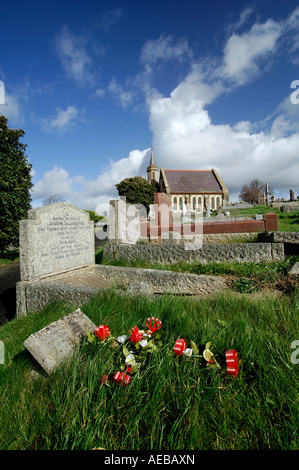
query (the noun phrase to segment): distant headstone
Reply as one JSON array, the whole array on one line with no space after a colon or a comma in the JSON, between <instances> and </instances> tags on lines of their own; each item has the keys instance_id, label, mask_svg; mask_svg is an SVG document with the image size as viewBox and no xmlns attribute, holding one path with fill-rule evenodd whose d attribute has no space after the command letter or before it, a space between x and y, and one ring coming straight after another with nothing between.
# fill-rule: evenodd
<instances>
[{"instance_id":1,"label":"distant headstone","mask_svg":"<svg viewBox=\"0 0 299 470\"><path fill-rule=\"evenodd\" d=\"M73 354L84 336L87 336L88 331L93 333L96 326L79 308L77 310L50 324L44 328L28 337L23 344L25 347L45 370L49 375L65 360Z\"/></svg>"},{"instance_id":2,"label":"distant headstone","mask_svg":"<svg viewBox=\"0 0 299 470\"><path fill-rule=\"evenodd\" d=\"M28 211L28 219L20 221L20 272L22 281L30 281L39 279L94 264L95 258L94 222L89 220L89 214L82 210L66 202L61 202L37 208Z\"/></svg>"},{"instance_id":3,"label":"distant headstone","mask_svg":"<svg viewBox=\"0 0 299 470\"><path fill-rule=\"evenodd\" d=\"M146 209L137 204L127 204L124 197L121 197L117 200L110 200L109 211L109 244L136 244L141 235L140 228L140 216L146 216L143 212Z\"/></svg>"},{"instance_id":4,"label":"distant headstone","mask_svg":"<svg viewBox=\"0 0 299 470\"><path fill-rule=\"evenodd\" d=\"M295 200L294 191L290 189L290 201L294 201Z\"/></svg>"}]
</instances>

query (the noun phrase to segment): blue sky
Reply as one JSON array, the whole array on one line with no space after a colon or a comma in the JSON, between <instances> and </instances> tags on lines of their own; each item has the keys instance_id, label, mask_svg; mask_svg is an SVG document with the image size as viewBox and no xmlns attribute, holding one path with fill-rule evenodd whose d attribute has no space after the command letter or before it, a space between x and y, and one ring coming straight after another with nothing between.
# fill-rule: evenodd
<instances>
[{"instance_id":1,"label":"blue sky","mask_svg":"<svg viewBox=\"0 0 299 470\"><path fill-rule=\"evenodd\" d=\"M24 128L26 134L22 142L27 144L27 154L33 166L33 207L38 207L47 196L57 194L81 208L102 211L108 208L109 200L118 197L115 185L125 177L140 175L145 177L152 144L157 165L167 169L216 169L228 187L232 202L237 201L241 187L255 177L270 183L276 197L288 198L290 188L299 196L299 103L299 14L299 1L263 0L248 2L237 0L219 1L122 0L23 1L17 0L12 3L6 2L0 6L0 79L5 85L5 103L0 105L0 112L8 118L10 127Z\"/></svg>"}]
</instances>

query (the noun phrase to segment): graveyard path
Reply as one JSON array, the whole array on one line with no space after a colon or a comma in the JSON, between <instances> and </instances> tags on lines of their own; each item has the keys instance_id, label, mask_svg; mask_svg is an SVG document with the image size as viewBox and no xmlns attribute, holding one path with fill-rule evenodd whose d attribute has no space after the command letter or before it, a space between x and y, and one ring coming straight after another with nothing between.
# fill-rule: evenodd
<instances>
[{"instance_id":1,"label":"graveyard path","mask_svg":"<svg viewBox=\"0 0 299 470\"><path fill-rule=\"evenodd\" d=\"M7 266L3 267L0 267L0 327L8 321L12 320L16 314L16 283L20 281L20 264L18 259Z\"/></svg>"}]
</instances>

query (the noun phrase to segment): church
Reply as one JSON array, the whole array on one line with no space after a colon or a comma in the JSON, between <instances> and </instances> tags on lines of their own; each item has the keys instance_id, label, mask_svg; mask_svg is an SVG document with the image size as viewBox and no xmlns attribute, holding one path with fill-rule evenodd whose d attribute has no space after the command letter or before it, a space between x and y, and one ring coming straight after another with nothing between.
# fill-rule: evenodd
<instances>
[{"instance_id":1,"label":"church","mask_svg":"<svg viewBox=\"0 0 299 470\"><path fill-rule=\"evenodd\" d=\"M147 168L147 180L149 184L158 184L158 192L164 192L170 196L172 203L172 207L174 211L184 211L187 209L193 211L197 210L206 211L208 206L212 210L216 210L228 204L229 200L229 193L227 188L224 183L218 175L215 169L209 170L168 170L160 167L160 172L155 162L152 150L149 165Z\"/></svg>"}]
</instances>

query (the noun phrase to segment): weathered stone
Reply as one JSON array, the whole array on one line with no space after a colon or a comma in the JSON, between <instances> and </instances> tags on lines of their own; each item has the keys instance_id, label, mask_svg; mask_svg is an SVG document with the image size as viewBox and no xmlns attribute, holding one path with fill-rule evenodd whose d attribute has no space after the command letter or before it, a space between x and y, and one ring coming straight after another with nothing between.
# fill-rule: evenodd
<instances>
[{"instance_id":1,"label":"weathered stone","mask_svg":"<svg viewBox=\"0 0 299 470\"><path fill-rule=\"evenodd\" d=\"M46 371L49 375L53 372L69 357L73 355L83 336L86 336L88 331L93 332L96 326L79 308L77 310L50 324L39 331L29 336L24 343L25 347Z\"/></svg>"},{"instance_id":2,"label":"weathered stone","mask_svg":"<svg viewBox=\"0 0 299 470\"><path fill-rule=\"evenodd\" d=\"M20 267L21 281L28 281L35 280L82 267L94 264L95 258L94 224L89 219L89 214L82 210L77 208L66 202L62 202L42 207L28 211L28 220L20 220Z\"/></svg>"},{"instance_id":3,"label":"weathered stone","mask_svg":"<svg viewBox=\"0 0 299 470\"><path fill-rule=\"evenodd\" d=\"M182 261L189 263L196 262L203 264L229 262L270 262L274 260L285 260L283 243L277 243L272 250L272 243L233 243L229 244L225 243L221 244L204 243L200 249L189 250L185 250L183 245L175 245L171 244L155 245L151 244L131 246L117 246L104 248L104 259L124 259L129 261L133 261L137 259L153 263L168 264L173 264Z\"/></svg>"},{"instance_id":4,"label":"weathered stone","mask_svg":"<svg viewBox=\"0 0 299 470\"><path fill-rule=\"evenodd\" d=\"M139 204L134 205L126 203L125 197L120 197L119 200L110 200L109 217L109 245L120 244L135 244L139 239L141 235L140 228L140 216L145 216Z\"/></svg>"},{"instance_id":5,"label":"weathered stone","mask_svg":"<svg viewBox=\"0 0 299 470\"><path fill-rule=\"evenodd\" d=\"M75 305L80 306L87 302L104 289L107 288L108 282L107 280L102 287L89 286L84 284L56 282L50 278L44 280L31 282L22 281L16 284L17 310L17 317L25 316L31 313L36 313L41 311L46 306L52 303L59 302L69 305ZM103 280L99 275L99 281Z\"/></svg>"},{"instance_id":6,"label":"weathered stone","mask_svg":"<svg viewBox=\"0 0 299 470\"><path fill-rule=\"evenodd\" d=\"M288 271L288 275L291 277L299 278L299 262L295 262L290 268Z\"/></svg>"},{"instance_id":7,"label":"weathered stone","mask_svg":"<svg viewBox=\"0 0 299 470\"><path fill-rule=\"evenodd\" d=\"M105 265L98 265L95 268L101 276L107 279L113 279L119 288L129 289L132 284L140 283L139 285L146 284L148 287L144 290L154 294L161 294L166 293L184 295L195 295L199 297L216 294L226 289L226 282L224 278L220 276L199 275L193 274L172 272L172 271L150 269L134 268L129 268Z\"/></svg>"},{"instance_id":8,"label":"weathered stone","mask_svg":"<svg viewBox=\"0 0 299 470\"><path fill-rule=\"evenodd\" d=\"M145 295L152 295L153 293L153 291L151 287L148 283L139 281L135 281L127 288L126 293L130 295L136 296Z\"/></svg>"},{"instance_id":9,"label":"weathered stone","mask_svg":"<svg viewBox=\"0 0 299 470\"><path fill-rule=\"evenodd\" d=\"M281 212L286 213L294 212L299 211L299 205L283 204L280 208Z\"/></svg>"}]
</instances>

